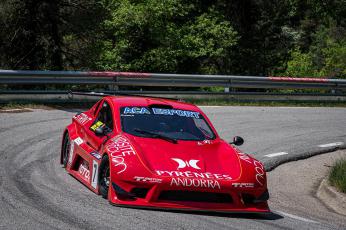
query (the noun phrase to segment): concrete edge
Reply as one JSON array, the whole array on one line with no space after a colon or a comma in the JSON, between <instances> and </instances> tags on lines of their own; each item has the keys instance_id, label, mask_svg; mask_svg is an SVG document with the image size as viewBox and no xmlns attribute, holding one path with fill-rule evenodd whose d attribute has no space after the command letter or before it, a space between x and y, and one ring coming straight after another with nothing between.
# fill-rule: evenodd
<instances>
[{"instance_id":1,"label":"concrete edge","mask_svg":"<svg viewBox=\"0 0 346 230\"><path fill-rule=\"evenodd\" d=\"M339 150L346 149L346 144L344 144L340 146L323 149L315 150L297 154L295 155L286 155L283 157L270 161L264 162L264 167L267 173L273 170L280 165L284 164L289 162L296 161L309 158L314 156L326 153L333 152Z\"/></svg>"},{"instance_id":2,"label":"concrete edge","mask_svg":"<svg viewBox=\"0 0 346 230\"><path fill-rule=\"evenodd\" d=\"M317 198L321 201L328 207L335 211L337 213L346 216L346 195L343 194L337 191L334 187L330 186L327 179L323 179L316 193Z\"/></svg>"},{"instance_id":3,"label":"concrete edge","mask_svg":"<svg viewBox=\"0 0 346 230\"><path fill-rule=\"evenodd\" d=\"M27 112L31 112L34 110L30 108L17 108L15 109L0 109L0 113L18 113Z\"/></svg>"}]
</instances>

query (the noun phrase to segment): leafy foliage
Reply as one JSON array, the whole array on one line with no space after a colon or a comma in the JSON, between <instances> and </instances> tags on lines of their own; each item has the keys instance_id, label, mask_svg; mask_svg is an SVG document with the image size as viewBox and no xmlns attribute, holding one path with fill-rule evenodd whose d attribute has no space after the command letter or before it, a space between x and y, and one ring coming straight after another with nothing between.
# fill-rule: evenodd
<instances>
[{"instance_id":1,"label":"leafy foliage","mask_svg":"<svg viewBox=\"0 0 346 230\"><path fill-rule=\"evenodd\" d=\"M222 63L223 59L227 58L226 51L236 44L237 38L237 34L233 29L228 21L226 21L211 8L206 12L200 13L196 12L196 6L190 3L185 3L179 0L170 0L166 1L154 0L148 0L140 3L127 1L123 1L117 5L112 0L107 7L111 15L110 19L105 21L104 27L109 35L106 40L102 41L102 54L98 66L102 69L116 69L138 71L161 72L186 72L215 73L217 70L217 65Z\"/></svg>"},{"instance_id":2,"label":"leafy foliage","mask_svg":"<svg viewBox=\"0 0 346 230\"><path fill-rule=\"evenodd\" d=\"M342 160L337 161L333 166L330 172L329 176L329 180L332 185L337 187L341 192L346 193L346 159L342 159Z\"/></svg>"},{"instance_id":3,"label":"leafy foliage","mask_svg":"<svg viewBox=\"0 0 346 230\"><path fill-rule=\"evenodd\" d=\"M13 69L50 69L57 70L68 69L81 70L85 69L102 70L185 73L258 75L277 75L345 78L346 59L345 55L346 6L344 0L333 0L319 1L297 0L268 1L240 0L231 1L225 0L212 1L200 0L66 0L1 0L0 5L0 68Z\"/></svg>"},{"instance_id":4,"label":"leafy foliage","mask_svg":"<svg viewBox=\"0 0 346 230\"><path fill-rule=\"evenodd\" d=\"M90 60L90 53L93 48L94 42L99 37L93 33L99 29L98 24L103 20L100 14L100 6L93 0L5 0L0 3L0 67L12 69L48 69L57 70L73 68L82 68L86 65L91 65Z\"/></svg>"},{"instance_id":5,"label":"leafy foliage","mask_svg":"<svg viewBox=\"0 0 346 230\"><path fill-rule=\"evenodd\" d=\"M329 77L346 78L346 41L345 37L346 33L338 28L328 29L323 27L314 34L314 41L310 47L308 52L304 53L297 49L293 50L291 53L291 59L287 63L287 70L282 74L289 76L293 76L302 77L306 76L315 77ZM338 35L332 33L338 30Z\"/></svg>"}]
</instances>

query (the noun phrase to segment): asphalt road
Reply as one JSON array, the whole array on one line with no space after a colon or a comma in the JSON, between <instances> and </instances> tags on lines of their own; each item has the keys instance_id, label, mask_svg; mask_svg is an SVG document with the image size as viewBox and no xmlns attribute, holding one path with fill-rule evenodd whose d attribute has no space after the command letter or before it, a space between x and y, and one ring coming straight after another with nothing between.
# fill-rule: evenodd
<instances>
[{"instance_id":1,"label":"asphalt road","mask_svg":"<svg viewBox=\"0 0 346 230\"><path fill-rule=\"evenodd\" d=\"M0 113L0 229L158 229L338 229L345 224L338 218L333 218L326 220L315 217L311 218L307 210L295 213L295 209L288 208L294 205L290 199L286 199L286 206L280 206L275 199L271 204L274 213L270 215L247 215L180 213L112 207L106 200L94 194L76 180L67 174L59 164L59 156L61 136L64 127L71 121L71 117L77 111L49 110L35 110L34 112L20 113ZM346 109L338 108L275 108L253 107L209 107L203 109L210 117L222 137L230 141L234 135L242 135L247 142L240 148L247 152L252 153L267 164L271 164L277 159L326 147L318 147L318 145L346 141ZM264 155L286 151L288 154L270 158ZM278 193L273 190L275 198L279 194L285 197L285 193ZM275 183L275 187L281 184Z\"/></svg>"},{"instance_id":2,"label":"asphalt road","mask_svg":"<svg viewBox=\"0 0 346 230\"><path fill-rule=\"evenodd\" d=\"M287 160L298 159L313 155L320 152L330 151L338 147L346 148L346 108L318 108L296 107L201 107L206 113L211 120L218 131L220 136L226 140L231 141L234 135L242 136L245 140L245 144L239 148L245 152L252 154L258 159L262 161L266 164L267 168L271 168ZM276 153L284 153L286 154L273 157L265 156ZM318 145L333 144L337 144L335 145L320 147Z\"/></svg>"}]
</instances>

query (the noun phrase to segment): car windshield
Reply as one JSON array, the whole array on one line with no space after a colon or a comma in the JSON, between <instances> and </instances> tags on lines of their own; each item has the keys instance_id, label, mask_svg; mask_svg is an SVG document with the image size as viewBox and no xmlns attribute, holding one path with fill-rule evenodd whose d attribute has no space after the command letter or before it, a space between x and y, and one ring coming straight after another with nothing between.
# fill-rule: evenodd
<instances>
[{"instance_id":1,"label":"car windshield","mask_svg":"<svg viewBox=\"0 0 346 230\"><path fill-rule=\"evenodd\" d=\"M215 135L214 133L204 118L199 112L167 108L133 107L122 107L120 110L121 122L123 131L130 134L143 137L179 140L189 140L198 141L215 139Z\"/></svg>"}]
</instances>

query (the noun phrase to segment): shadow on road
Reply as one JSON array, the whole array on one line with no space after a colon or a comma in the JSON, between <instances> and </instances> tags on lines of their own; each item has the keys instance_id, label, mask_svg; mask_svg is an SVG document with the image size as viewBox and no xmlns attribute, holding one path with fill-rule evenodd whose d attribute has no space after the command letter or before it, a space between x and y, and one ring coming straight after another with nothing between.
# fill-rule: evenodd
<instances>
[{"instance_id":1,"label":"shadow on road","mask_svg":"<svg viewBox=\"0 0 346 230\"><path fill-rule=\"evenodd\" d=\"M217 212L205 211L179 210L169 209L151 208L131 206L125 206L113 204L111 204L111 205L123 208L128 208L132 209L145 210L158 211L170 213L191 214L205 216L225 217L230 218L252 219L270 220L274 220L283 219L284 217L276 213L271 212L269 213L234 213L228 212L230 213L224 212Z\"/></svg>"}]
</instances>

